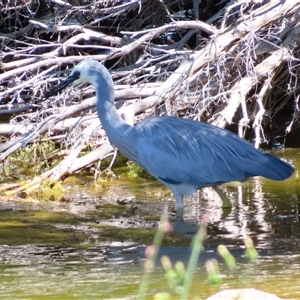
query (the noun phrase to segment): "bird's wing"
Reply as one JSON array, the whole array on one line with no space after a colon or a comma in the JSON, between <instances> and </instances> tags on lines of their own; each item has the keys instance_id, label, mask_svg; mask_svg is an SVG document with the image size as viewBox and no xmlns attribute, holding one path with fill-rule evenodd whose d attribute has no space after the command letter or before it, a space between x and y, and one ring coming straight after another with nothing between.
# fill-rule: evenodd
<instances>
[{"instance_id":1,"label":"bird's wing","mask_svg":"<svg viewBox=\"0 0 300 300\"><path fill-rule=\"evenodd\" d=\"M203 123L172 117L160 117L158 118L151 118L144 121L136 126L136 136L134 142L134 161L140 165L156 177L167 183L173 184L182 183L194 184L200 187L231 181L242 180L252 176L261 175L270 178L273 176L272 172L278 171L268 170L266 174L261 170L265 169L264 165L270 164L270 157L283 164L285 164L276 157L255 149L251 144L228 131Z\"/></svg>"}]
</instances>

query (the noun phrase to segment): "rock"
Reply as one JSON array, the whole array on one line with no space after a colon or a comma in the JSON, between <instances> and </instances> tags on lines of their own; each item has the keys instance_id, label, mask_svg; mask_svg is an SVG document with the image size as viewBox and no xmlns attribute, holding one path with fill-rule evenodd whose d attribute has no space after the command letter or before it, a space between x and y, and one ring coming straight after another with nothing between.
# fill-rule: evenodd
<instances>
[{"instance_id":1,"label":"rock","mask_svg":"<svg viewBox=\"0 0 300 300\"><path fill-rule=\"evenodd\" d=\"M279 300L283 298L280 298L274 294L269 293L258 290L254 288L245 288L243 289L228 289L221 291L214 295L210 296L207 300L254 300Z\"/></svg>"}]
</instances>

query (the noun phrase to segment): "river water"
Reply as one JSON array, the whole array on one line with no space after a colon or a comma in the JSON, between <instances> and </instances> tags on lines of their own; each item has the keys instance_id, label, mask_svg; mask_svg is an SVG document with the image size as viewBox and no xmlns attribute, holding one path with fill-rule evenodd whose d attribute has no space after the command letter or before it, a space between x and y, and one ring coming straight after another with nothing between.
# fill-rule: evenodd
<instances>
[{"instance_id":1,"label":"river water","mask_svg":"<svg viewBox=\"0 0 300 300\"><path fill-rule=\"evenodd\" d=\"M163 206L163 201L169 201L171 211L175 205L168 190L156 183L129 181L124 182L120 180L102 190L66 183L67 197L62 201L0 199L0 299L135 299L143 271L145 247L151 242L141 237L145 231L151 240L158 223L158 217L144 218L155 211L158 215ZM222 210L219 199L209 190L204 191L200 201L198 196L186 200L185 225L172 224L177 231L172 245L172 238L161 247L155 270L151 275L148 291L148 299L153 299L154 294L165 291L170 292L174 300L177 296L169 287L160 263L160 256L167 255L172 263L182 261L186 266L190 255L190 240L199 223L204 221L207 225L207 237L204 243L204 250L200 255L191 290L191 298L203 299L225 288L253 287L267 292L274 293L283 298L300 299L300 235L299 208L300 190L297 170L291 178L283 182L275 182L260 178L254 178L244 183L232 183L224 186L223 190L234 205L231 210ZM217 284L209 284L204 263L212 259L218 259L222 283ZM229 270L216 251L219 244L225 245L236 259L237 269ZM243 239L250 235L259 254L258 260L252 264L247 264ZM295 166L296 170L299 164L298 149L275 153ZM110 216L105 215L105 211L113 211ZM117 207L127 208L125 213ZM141 213L145 207L145 214Z\"/></svg>"}]
</instances>

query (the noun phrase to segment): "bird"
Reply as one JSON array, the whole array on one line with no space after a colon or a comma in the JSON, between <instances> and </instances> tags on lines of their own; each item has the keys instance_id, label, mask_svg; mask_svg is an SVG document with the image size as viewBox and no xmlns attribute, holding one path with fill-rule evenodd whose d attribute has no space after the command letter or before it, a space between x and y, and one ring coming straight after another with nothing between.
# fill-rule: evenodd
<instances>
[{"instance_id":1,"label":"bird","mask_svg":"<svg viewBox=\"0 0 300 300\"><path fill-rule=\"evenodd\" d=\"M128 124L118 114L114 101L114 85L111 75L104 65L92 59L84 59L74 67L67 78L44 95L44 98L48 98L72 84L76 85L83 82L88 82L94 86L96 93L96 108L98 116L110 142L126 157L148 172L171 190L176 201L178 214L182 219L184 204L184 196L194 194L197 190L207 187L214 187L218 193L218 186L224 183L234 181L244 181L251 177L260 176L274 180L283 180L289 178L294 173L294 168L274 155L255 148L250 142L227 130L207 123L173 116L155 116L147 118L135 125Z\"/></svg>"}]
</instances>

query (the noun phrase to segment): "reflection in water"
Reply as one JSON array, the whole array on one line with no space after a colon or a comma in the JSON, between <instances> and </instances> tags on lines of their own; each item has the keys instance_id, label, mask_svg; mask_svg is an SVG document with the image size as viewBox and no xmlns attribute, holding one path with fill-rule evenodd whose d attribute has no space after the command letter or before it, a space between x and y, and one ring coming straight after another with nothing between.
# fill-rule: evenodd
<instances>
[{"instance_id":1,"label":"reflection in water","mask_svg":"<svg viewBox=\"0 0 300 300\"><path fill-rule=\"evenodd\" d=\"M203 299L221 289L227 288L252 287L287 298L300 298L300 241L299 210L300 188L295 177L280 183L258 178L254 178L244 183L234 183L223 186L224 192L233 203L232 211L222 211L220 199L209 189L202 191L200 200L196 197L188 199L185 211L185 220L197 224L204 219L208 225L207 230L208 236L205 242L205 250L200 257L199 264L192 290L192 294ZM100 236L94 233L95 243L84 249L75 249L63 246L35 245L26 245L18 246L0 245L0 298L5 299L134 299L142 273L145 246L132 243L103 243ZM101 197L101 203L106 200L113 201L127 199L138 202L161 201L161 209L166 189L147 184L131 187L127 183L107 190ZM71 191L75 189L70 186L70 203L28 203L25 209L38 207L84 215L86 211L95 210L100 201L98 196L81 192L74 195ZM218 244L225 244L237 259L238 269L230 272L220 260L221 271L224 276L222 286L211 286L206 283L206 276L203 265L208 259L215 258L219 260L216 250ZM186 264L191 250L187 245L162 247L158 256L168 255L172 262L180 260ZM260 255L258 262L251 266L247 265L244 256L243 236L251 236ZM168 290L167 282L158 262L158 268L152 276L149 292L151 296L156 292ZM0 202L0 209L24 210L24 203ZM170 206L174 208L174 200L169 200Z\"/></svg>"},{"instance_id":2,"label":"reflection in water","mask_svg":"<svg viewBox=\"0 0 300 300\"><path fill-rule=\"evenodd\" d=\"M274 182L260 178L253 178L245 183L235 186L226 185L223 189L225 193L233 202L233 207L230 213L224 218L222 215L222 209L219 203L216 207L214 201L207 201L205 207L199 208L209 221L208 232L210 236L221 238L222 243L229 243L233 240L239 239L240 240L247 235L252 236L256 243L256 247L262 249L271 247L274 243L274 239L280 231L284 231L288 235L295 231L294 226L299 230L298 213L298 200L294 193L294 179L283 182Z\"/></svg>"}]
</instances>

